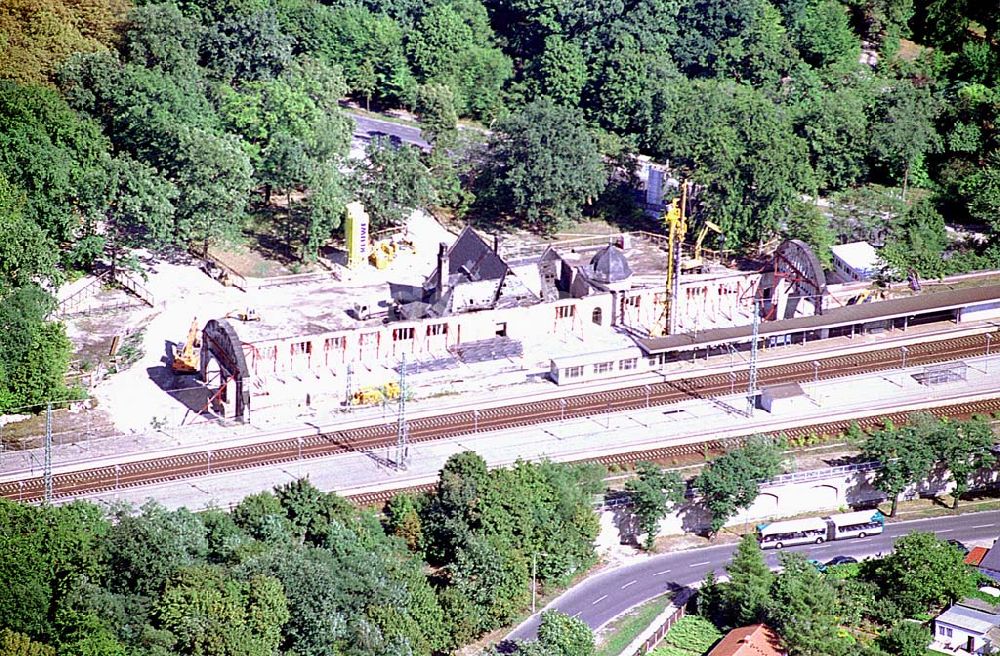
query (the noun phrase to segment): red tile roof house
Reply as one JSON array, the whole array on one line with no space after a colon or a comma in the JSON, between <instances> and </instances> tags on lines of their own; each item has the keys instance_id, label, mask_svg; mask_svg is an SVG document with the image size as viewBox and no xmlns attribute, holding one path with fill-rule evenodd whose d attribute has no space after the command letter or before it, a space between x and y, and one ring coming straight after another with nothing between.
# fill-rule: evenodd
<instances>
[{"instance_id":1,"label":"red tile roof house","mask_svg":"<svg viewBox=\"0 0 1000 656\"><path fill-rule=\"evenodd\" d=\"M780 638L771 628L763 624L758 624L732 629L706 656L787 656L780 644Z\"/></svg>"}]
</instances>

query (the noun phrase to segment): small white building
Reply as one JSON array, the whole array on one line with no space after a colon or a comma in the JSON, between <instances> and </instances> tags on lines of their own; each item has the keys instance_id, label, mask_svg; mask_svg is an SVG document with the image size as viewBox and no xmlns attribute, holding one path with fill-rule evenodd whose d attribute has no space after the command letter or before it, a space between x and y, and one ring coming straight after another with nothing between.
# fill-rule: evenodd
<instances>
[{"instance_id":1,"label":"small white building","mask_svg":"<svg viewBox=\"0 0 1000 656\"><path fill-rule=\"evenodd\" d=\"M832 246L834 270L846 281L869 281L877 272L880 265L879 257L875 248L867 242L862 241Z\"/></svg>"},{"instance_id":2,"label":"small white building","mask_svg":"<svg viewBox=\"0 0 1000 656\"><path fill-rule=\"evenodd\" d=\"M798 383L786 383L784 384L765 387L761 390L760 399L760 407L770 413L780 413L790 411L805 404L812 404Z\"/></svg>"},{"instance_id":3,"label":"small white building","mask_svg":"<svg viewBox=\"0 0 1000 656\"><path fill-rule=\"evenodd\" d=\"M934 620L934 634L931 649L954 654L978 654L991 653L1000 646L1000 615L997 608L981 600L975 599L965 599L951 607Z\"/></svg>"}]
</instances>

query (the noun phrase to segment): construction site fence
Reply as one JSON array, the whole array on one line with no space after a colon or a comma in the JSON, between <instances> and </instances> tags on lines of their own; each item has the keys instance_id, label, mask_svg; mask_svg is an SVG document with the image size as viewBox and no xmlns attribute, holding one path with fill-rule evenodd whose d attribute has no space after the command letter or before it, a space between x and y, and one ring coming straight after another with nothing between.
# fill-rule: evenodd
<instances>
[{"instance_id":1,"label":"construction site fence","mask_svg":"<svg viewBox=\"0 0 1000 656\"><path fill-rule=\"evenodd\" d=\"M280 286L325 281L335 276L329 271L314 272L276 276L264 278L247 277L239 273L231 266L210 253L206 258L225 272L228 277L229 284L245 292Z\"/></svg>"},{"instance_id":2,"label":"construction site fence","mask_svg":"<svg viewBox=\"0 0 1000 656\"><path fill-rule=\"evenodd\" d=\"M651 652L660 644L673 626L686 615L686 609L696 591L689 588L684 588L676 594L670 605L658 616L652 622L645 630L641 632L633 642L621 652L619 656L642 656Z\"/></svg>"}]
</instances>

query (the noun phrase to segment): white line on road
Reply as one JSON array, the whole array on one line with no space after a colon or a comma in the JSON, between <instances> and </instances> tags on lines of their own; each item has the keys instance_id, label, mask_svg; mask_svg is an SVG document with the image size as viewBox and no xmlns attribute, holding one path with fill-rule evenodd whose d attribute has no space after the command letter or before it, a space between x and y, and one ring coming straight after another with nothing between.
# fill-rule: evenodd
<instances>
[{"instance_id":1,"label":"white line on road","mask_svg":"<svg viewBox=\"0 0 1000 656\"><path fill-rule=\"evenodd\" d=\"M704 562L695 563L688 566L691 568L698 567L700 566L709 565L711 561L706 561Z\"/></svg>"},{"instance_id":2,"label":"white line on road","mask_svg":"<svg viewBox=\"0 0 1000 656\"><path fill-rule=\"evenodd\" d=\"M572 615L573 618L577 618L581 615L582 611L578 611Z\"/></svg>"},{"instance_id":3,"label":"white line on road","mask_svg":"<svg viewBox=\"0 0 1000 656\"><path fill-rule=\"evenodd\" d=\"M620 587L623 590L638 582L635 580L633 580L629 582Z\"/></svg>"},{"instance_id":4,"label":"white line on road","mask_svg":"<svg viewBox=\"0 0 1000 656\"><path fill-rule=\"evenodd\" d=\"M600 602L607 598L607 595L604 595L600 597L592 602L592 605L595 605Z\"/></svg>"},{"instance_id":5,"label":"white line on road","mask_svg":"<svg viewBox=\"0 0 1000 656\"><path fill-rule=\"evenodd\" d=\"M939 530L933 532L940 534L941 533L946 533L951 532L955 529L943 529L945 530Z\"/></svg>"},{"instance_id":6,"label":"white line on road","mask_svg":"<svg viewBox=\"0 0 1000 656\"><path fill-rule=\"evenodd\" d=\"M970 528L974 528L972 529L983 528L991 527L994 525L992 524L984 524L982 525L975 525Z\"/></svg>"},{"instance_id":7,"label":"white line on road","mask_svg":"<svg viewBox=\"0 0 1000 656\"><path fill-rule=\"evenodd\" d=\"M869 538L865 538L861 539L857 539L853 541L856 543L865 542L869 542L873 539Z\"/></svg>"},{"instance_id":8,"label":"white line on road","mask_svg":"<svg viewBox=\"0 0 1000 656\"><path fill-rule=\"evenodd\" d=\"M666 570L665 570L655 573L654 576L657 576L669 573L672 570L668 569Z\"/></svg>"}]
</instances>

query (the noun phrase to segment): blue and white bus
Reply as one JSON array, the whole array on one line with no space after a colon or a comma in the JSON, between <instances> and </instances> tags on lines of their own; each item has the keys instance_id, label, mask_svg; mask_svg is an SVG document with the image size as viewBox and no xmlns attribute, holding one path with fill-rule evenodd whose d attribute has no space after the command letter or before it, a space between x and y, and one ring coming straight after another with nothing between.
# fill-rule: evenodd
<instances>
[{"instance_id":1,"label":"blue and white bus","mask_svg":"<svg viewBox=\"0 0 1000 656\"><path fill-rule=\"evenodd\" d=\"M883 532L885 517L877 510L868 510L822 517L766 523L757 525L757 538L762 548L773 548L780 549L786 546L814 543L818 544L828 541L851 538L863 538Z\"/></svg>"}]
</instances>

